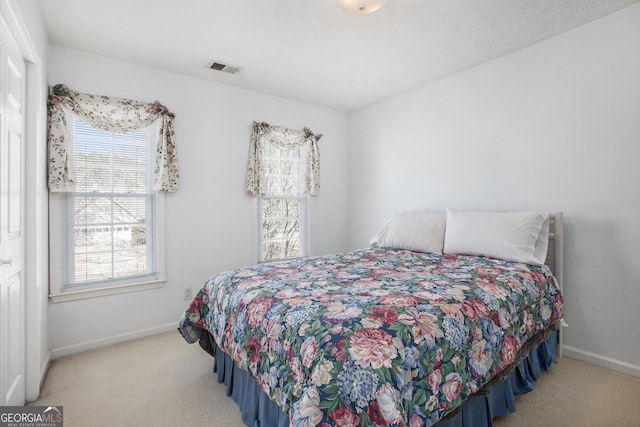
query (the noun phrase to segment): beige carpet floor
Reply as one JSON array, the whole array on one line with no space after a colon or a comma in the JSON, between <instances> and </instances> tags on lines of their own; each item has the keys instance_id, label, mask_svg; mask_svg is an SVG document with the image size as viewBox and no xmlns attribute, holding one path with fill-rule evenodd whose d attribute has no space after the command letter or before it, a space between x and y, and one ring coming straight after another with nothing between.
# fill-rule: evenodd
<instances>
[{"instance_id":1,"label":"beige carpet floor","mask_svg":"<svg viewBox=\"0 0 640 427\"><path fill-rule=\"evenodd\" d=\"M31 405L64 406L64 427L131 426L214 426L237 427L243 426L237 406L225 393L225 387L217 382L212 372L212 359L196 345L188 345L176 331L124 343L52 361L39 399ZM626 376L564 357L537 381L534 392L517 398L517 412L494 420L497 427L533 426L640 426L640 379Z\"/></svg>"}]
</instances>

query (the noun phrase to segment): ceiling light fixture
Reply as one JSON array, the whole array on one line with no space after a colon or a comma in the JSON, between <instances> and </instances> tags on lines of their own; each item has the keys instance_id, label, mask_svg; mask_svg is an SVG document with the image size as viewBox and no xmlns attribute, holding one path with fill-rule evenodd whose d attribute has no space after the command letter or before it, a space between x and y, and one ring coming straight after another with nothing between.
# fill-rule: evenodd
<instances>
[{"instance_id":1,"label":"ceiling light fixture","mask_svg":"<svg viewBox=\"0 0 640 427\"><path fill-rule=\"evenodd\" d=\"M374 12L379 9L385 4L386 0L336 0L336 4L343 10L350 13L359 14L365 14Z\"/></svg>"}]
</instances>

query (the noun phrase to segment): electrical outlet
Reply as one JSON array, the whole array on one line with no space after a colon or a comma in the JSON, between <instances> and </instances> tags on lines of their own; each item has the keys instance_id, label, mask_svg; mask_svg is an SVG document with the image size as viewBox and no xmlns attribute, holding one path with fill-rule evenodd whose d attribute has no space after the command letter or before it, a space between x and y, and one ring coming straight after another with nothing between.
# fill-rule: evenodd
<instances>
[{"instance_id":1,"label":"electrical outlet","mask_svg":"<svg viewBox=\"0 0 640 427\"><path fill-rule=\"evenodd\" d=\"M183 293L184 300L191 300L192 298L192 289L188 287L186 288L184 288Z\"/></svg>"}]
</instances>

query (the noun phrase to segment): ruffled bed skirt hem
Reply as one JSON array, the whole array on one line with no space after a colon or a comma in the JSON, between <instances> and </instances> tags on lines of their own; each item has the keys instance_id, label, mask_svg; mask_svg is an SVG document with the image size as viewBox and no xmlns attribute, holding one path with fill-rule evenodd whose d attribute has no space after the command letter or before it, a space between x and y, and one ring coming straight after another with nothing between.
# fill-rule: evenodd
<instances>
[{"instance_id":1,"label":"ruffled bed skirt hem","mask_svg":"<svg viewBox=\"0 0 640 427\"><path fill-rule=\"evenodd\" d=\"M489 427L493 425L492 420L498 416L503 416L516 411L515 396L533 391L533 383L541 374L542 370L547 371L553 363L557 363L556 352L557 333L553 331L543 342L529 353L509 374L502 382L495 384L482 396L476 395L465 401L456 415L438 423L437 427ZM219 350L211 338L214 356L214 370L217 374L218 382L225 383L227 394L239 405L243 422L252 427L289 427L289 417L261 390L256 381L245 371L239 368L227 354Z\"/></svg>"}]
</instances>

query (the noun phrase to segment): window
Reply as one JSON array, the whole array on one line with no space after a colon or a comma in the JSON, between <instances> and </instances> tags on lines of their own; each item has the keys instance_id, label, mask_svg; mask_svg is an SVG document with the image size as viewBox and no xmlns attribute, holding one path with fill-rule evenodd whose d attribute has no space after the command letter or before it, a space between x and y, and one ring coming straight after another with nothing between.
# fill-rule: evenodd
<instances>
[{"instance_id":1,"label":"window","mask_svg":"<svg viewBox=\"0 0 640 427\"><path fill-rule=\"evenodd\" d=\"M308 128L297 130L255 121L252 124L247 171L246 191L257 199L258 213L258 262L309 256L308 234L309 224L308 204L310 197L318 194L320 186L320 154L317 142L323 134L315 134ZM302 158L306 159L304 170Z\"/></svg>"},{"instance_id":2,"label":"window","mask_svg":"<svg viewBox=\"0 0 640 427\"><path fill-rule=\"evenodd\" d=\"M308 234L308 197L304 192L304 173L301 160L302 147L267 143L261 145L261 153L264 170L264 196L258 198L259 224L259 258L260 262L307 256L308 252L307 238Z\"/></svg>"},{"instance_id":3,"label":"window","mask_svg":"<svg viewBox=\"0 0 640 427\"><path fill-rule=\"evenodd\" d=\"M74 164L76 186L74 192L52 193L54 225L51 232L59 238L52 238L52 281L56 282L52 290L60 292L81 291L109 288L120 288L134 285L159 283L163 278L163 268L160 255L163 251L161 235L162 195L154 190L155 155L159 129L156 123L145 128L125 133L114 133L96 128L83 122L74 113L65 113L70 156Z\"/></svg>"}]
</instances>

